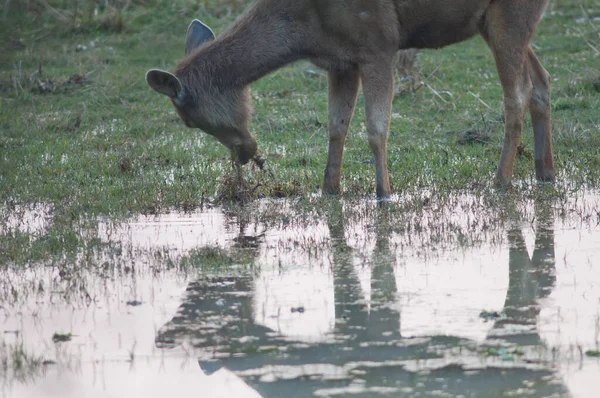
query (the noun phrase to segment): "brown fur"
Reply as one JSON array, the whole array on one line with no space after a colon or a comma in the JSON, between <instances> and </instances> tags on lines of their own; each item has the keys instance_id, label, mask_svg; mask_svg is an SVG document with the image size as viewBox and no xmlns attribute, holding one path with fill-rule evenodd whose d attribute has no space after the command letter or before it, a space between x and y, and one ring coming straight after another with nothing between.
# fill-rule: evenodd
<instances>
[{"instance_id":1,"label":"brown fur","mask_svg":"<svg viewBox=\"0 0 600 398\"><path fill-rule=\"evenodd\" d=\"M362 82L365 101L369 144L375 156L377 197L388 197L391 193L388 176L386 151L393 91L393 57L400 48L439 48L481 33L494 54L504 95L506 121L504 146L495 178L499 186L510 183L525 112L530 111L534 128L536 173L539 180L547 181L555 179L551 143L549 97L549 76L537 59L529 43L548 0L257 0L225 33L192 52L182 60L175 71L186 96L173 103L188 126L198 127L215 136L244 163L256 156L256 141L248 131L249 105L248 84L282 66L301 59L308 59L329 72L329 149L323 192L332 194L339 193L343 148L359 87Z\"/></svg>"}]
</instances>

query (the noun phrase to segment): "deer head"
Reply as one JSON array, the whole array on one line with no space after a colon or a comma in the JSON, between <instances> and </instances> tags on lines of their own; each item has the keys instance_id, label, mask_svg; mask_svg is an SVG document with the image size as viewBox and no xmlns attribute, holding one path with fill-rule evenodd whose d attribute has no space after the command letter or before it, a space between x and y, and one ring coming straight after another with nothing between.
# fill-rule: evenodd
<instances>
[{"instance_id":1,"label":"deer head","mask_svg":"<svg viewBox=\"0 0 600 398\"><path fill-rule=\"evenodd\" d=\"M217 82L215 76L218 72L220 66L214 62L220 58L213 52L209 55L204 48L216 38L211 29L198 20L194 20L188 27L185 46L186 57L181 61L174 74L156 69L149 70L146 74L146 82L156 91L170 98L176 111L187 127L198 128L215 137L231 151L233 159L243 164L255 158L257 153L257 144L255 138L248 132L249 102L249 88L230 85L221 81Z\"/></svg>"}]
</instances>

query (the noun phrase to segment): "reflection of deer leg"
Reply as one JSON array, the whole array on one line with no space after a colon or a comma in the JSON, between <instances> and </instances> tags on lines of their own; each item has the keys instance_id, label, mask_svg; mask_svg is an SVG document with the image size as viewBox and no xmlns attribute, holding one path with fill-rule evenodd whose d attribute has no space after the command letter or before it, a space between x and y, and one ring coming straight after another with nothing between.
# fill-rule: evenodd
<instances>
[{"instance_id":1,"label":"reflection of deer leg","mask_svg":"<svg viewBox=\"0 0 600 398\"><path fill-rule=\"evenodd\" d=\"M507 295L504 306L505 312L511 323L529 323L530 321L527 311L528 307L532 304L535 299L535 293L532 288L530 270L531 272L531 261L528 254L524 238L520 229L516 228L508 231L509 251L509 283Z\"/></svg>"},{"instance_id":2,"label":"reflection of deer leg","mask_svg":"<svg viewBox=\"0 0 600 398\"><path fill-rule=\"evenodd\" d=\"M374 339L396 338L400 337L399 331L400 325L400 314L393 306L396 297L397 289L394 273L393 265L389 261L381 260L378 261L377 256L375 256L372 266L371 285L371 310L369 316L369 322L368 326L369 336Z\"/></svg>"},{"instance_id":3,"label":"reflection of deer leg","mask_svg":"<svg viewBox=\"0 0 600 398\"><path fill-rule=\"evenodd\" d=\"M382 339L383 335L387 338L396 338L400 337L400 313L392 307L396 300L397 288L394 272L394 268L389 246L390 234L389 221L386 217L385 212L381 212L377 222L377 236L376 245L373 253L371 281L371 309L369 317L369 335L371 338Z\"/></svg>"},{"instance_id":4,"label":"reflection of deer leg","mask_svg":"<svg viewBox=\"0 0 600 398\"><path fill-rule=\"evenodd\" d=\"M522 345L540 345L540 336L535 330L539 308L535 303L536 297L536 290L531 277L531 263L521 230L516 227L508 231L509 253L509 284L503 310L505 316L495 321L493 329L497 331L501 329L502 333L510 333L502 339ZM513 325L519 325L518 334L512 334L515 332ZM522 330L522 326L528 326L530 330Z\"/></svg>"},{"instance_id":5,"label":"reflection of deer leg","mask_svg":"<svg viewBox=\"0 0 600 398\"><path fill-rule=\"evenodd\" d=\"M509 284L503 312L506 314L506 318L496 321L494 325L496 329L511 325L527 325L533 329L537 324L537 320L540 310L539 299L547 295L554 282L552 270L554 266L554 240L552 226L552 215L551 208L547 202L535 202L537 225L535 247L532 259L528 255L523 235L520 228L516 227L508 231L509 253ZM521 344L539 344L540 336L533 330L522 332L513 337Z\"/></svg>"},{"instance_id":6,"label":"reflection of deer leg","mask_svg":"<svg viewBox=\"0 0 600 398\"><path fill-rule=\"evenodd\" d=\"M333 248L333 268L336 329L340 334L355 335L360 334L358 330L366 328L368 314L367 307L362 292L359 280L352 263L352 258L349 254L349 249L346 244L345 235L345 221L342 213L341 204L332 212L328 213L328 225Z\"/></svg>"},{"instance_id":7,"label":"reflection of deer leg","mask_svg":"<svg viewBox=\"0 0 600 398\"><path fill-rule=\"evenodd\" d=\"M550 292L554 285L556 280L555 267L554 228L554 216L551 204L543 201L535 201L536 227L536 236L534 250L532 256L532 263L535 268L535 275L537 280L538 290L537 294L539 298L546 297Z\"/></svg>"},{"instance_id":8,"label":"reflection of deer leg","mask_svg":"<svg viewBox=\"0 0 600 398\"><path fill-rule=\"evenodd\" d=\"M334 279L335 312L336 322L336 328L339 333L351 335L360 335L359 330L364 329L367 324L368 310L361 291L361 287L358 278L351 262L343 263L341 262L334 265L333 275Z\"/></svg>"}]
</instances>

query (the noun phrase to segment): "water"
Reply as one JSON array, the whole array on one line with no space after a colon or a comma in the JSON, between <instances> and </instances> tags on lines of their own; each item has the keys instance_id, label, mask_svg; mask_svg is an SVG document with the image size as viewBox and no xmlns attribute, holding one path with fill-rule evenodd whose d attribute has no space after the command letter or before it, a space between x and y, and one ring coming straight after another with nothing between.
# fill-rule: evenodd
<instances>
[{"instance_id":1,"label":"water","mask_svg":"<svg viewBox=\"0 0 600 398\"><path fill-rule=\"evenodd\" d=\"M85 236L102 241L107 249L83 254L69 267L48 264L1 271L2 317L0 352L1 394L8 397L118 397L129 396L275 397L468 396L595 397L600 360L585 353L600 345L600 195L581 191L569 199L536 200L514 203L507 196L491 203L479 197L459 195L441 203L428 199L424 208L402 210L407 197L382 206L371 202L328 202L311 209L292 201L258 202L245 209L213 208L195 212L142 216L120 222L103 220ZM20 223L11 218L4 228L21 228L35 236L48 226L46 207L21 208ZM52 342L54 333L71 334L70 342ZM21 352L20 366L15 366L16 351Z\"/></svg>"}]
</instances>

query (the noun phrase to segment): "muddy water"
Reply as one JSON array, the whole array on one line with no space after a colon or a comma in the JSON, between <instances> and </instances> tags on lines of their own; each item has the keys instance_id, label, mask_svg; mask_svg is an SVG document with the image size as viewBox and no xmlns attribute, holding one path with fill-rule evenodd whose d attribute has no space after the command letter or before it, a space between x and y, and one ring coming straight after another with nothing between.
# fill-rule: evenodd
<instances>
[{"instance_id":1,"label":"muddy water","mask_svg":"<svg viewBox=\"0 0 600 398\"><path fill-rule=\"evenodd\" d=\"M258 202L245 209L213 208L195 212L142 216L118 222L103 219L95 229L81 232L90 239L100 240L107 249L83 254L69 267L50 264L1 271L1 325L0 366L3 397L132 397L195 396L210 397L467 396L596 397L600 360L585 353L600 345L600 195L581 191L568 199L536 200L514 203L507 197L490 204L481 198L460 195L442 203L427 199L423 208L402 210L407 197L382 205L368 202L325 202L312 206L291 202ZM22 228L35 236L48 227L43 208L31 207L18 217L27 228L12 219L4 228ZM65 342L53 342L55 332L70 339Z\"/></svg>"}]
</instances>

